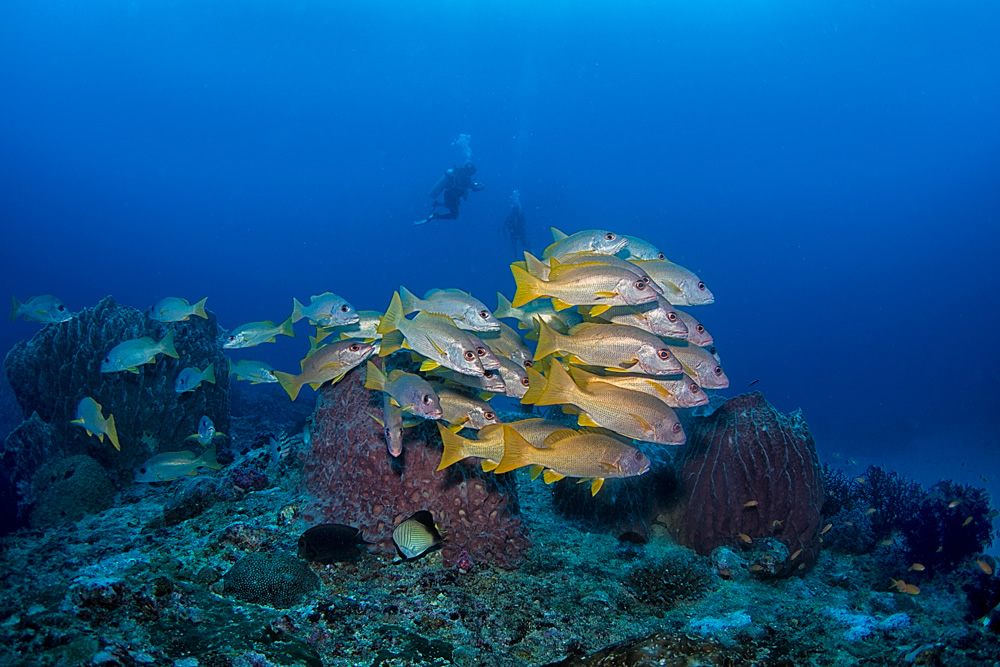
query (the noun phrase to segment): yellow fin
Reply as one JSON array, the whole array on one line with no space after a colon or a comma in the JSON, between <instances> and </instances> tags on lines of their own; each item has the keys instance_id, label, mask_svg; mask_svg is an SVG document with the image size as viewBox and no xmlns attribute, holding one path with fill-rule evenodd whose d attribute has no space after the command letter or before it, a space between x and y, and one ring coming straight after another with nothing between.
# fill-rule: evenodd
<instances>
[{"instance_id":1,"label":"yellow fin","mask_svg":"<svg viewBox=\"0 0 1000 667\"><path fill-rule=\"evenodd\" d=\"M491 461L487 459L482 459L481 463L481 467L484 472L494 471L499 465L497 462Z\"/></svg>"},{"instance_id":2,"label":"yellow fin","mask_svg":"<svg viewBox=\"0 0 1000 667\"><path fill-rule=\"evenodd\" d=\"M385 357L403 348L405 340L401 332L397 330L393 330L384 334L383 335L379 350L379 357Z\"/></svg>"},{"instance_id":3,"label":"yellow fin","mask_svg":"<svg viewBox=\"0 0 1000 667\"><path fill-rule=\"evenodd\" d=\"M563 479L566 476L550 469L544 471L543 479L546 484L550 484L556 481Z\"/></svg>"},{"instance_id":4,"label":"yellow fin","mask_svg":"<svg viewBox=\"0 0 1000 667\"><path fill-rule=\"evenodd\" d=\"M293 297L293 309L290 318L293 323L297 322L304 317L303 312L303 305L296 299L298 298Z\"/></svg>"},{"instance_id":5,"label":"yellow fin","mask_svg":"<svg viewBox=\"0 0 1000 667\"><path fill-rule=\"evenodd\" d=\"M516 285L516 291L512 301L512 307L519 307L535 299L540 298L545 296L543 282L523 269L512 265L511 269Z\"/></svg>"},{"instance_id":6,"label":"yellow fin","mask_svg":"<svg viewBox=\"0 0 1000 667\"><path fill-rule=\"evenodd\" d=\"M619 294L617 292L603 291L594 292L594 295L604 298L613 298ZM594 314L592 308L592 314Z\"/></svg>"},{"instance_id":7,"label":"yellow fin","mask_svg":"<svg viewBox=\"0 0 1000 667\"><path fill-rule=\"evenodd\" d=\"M467 457L466 449L470 441L450 431L442 424L438 423L437 426L443 445L443 449L440 462L436 470L442 470Z\"/></svg>"},{"instance_id":8,"label":"yellow fin","mask_svg":"<svg viewBox=\"0 0 1000 667\"><path fill-rule=\"evenodd\" d=\"M366 361L366 380L364 386L367 389L378 391L384 391L386 380L385 374L376 366L370 361Z\"/></svg>"},{"instance_id":9,"label":"yellow fin","mask_svg":"<svg viewBox=\"0 0 1000 667\"><path fill-rule=\"evenodd\" d=\"M553 297L551 300L554 308L557 312L563 310L573 307L574 304L569 303L557 298Z\"/></svg>"},{"instance_id":10,"label":"yellow fin","mask_svg":"<svg viewBox=\"0 0 1000 667\"><path fill-rule=\"evenodd\" d=\"M401 300L398 292L394 292L388 308L385 313L381 318L376 332L384 335L390 332L397 330L400 322L404 317ZM383 337L383 347L385 343Z\"/></svg>"},{"instance_id":11,"label":"yellow fin","mask_svg":"<svg viewBox=\"0 0 1000 667\"><path fill-rule=\"evenodd\" d=\"M500 463L494 472L500 474L532 464L531 458L536 449L515 430L509 425L501 425L504 435L504 455Z\"/></svg>"},{"instance_id":12,"label":"yellow fin","mask_svg":"<svg viewBox=\"0 0 1000 667\"><path fill-rule=\"evenodd\" d=\"M654 430L652 426L649 422L639 415L635 414L629 414L638 421L642 429L648 434L652 435Z\"/></svg>"},{"instance_id":13,"label":"yellow fin","mask_svg":"<svg viewBox=\"0 0 1000 667\"><path fill-rule=\"evenodd\" d=\"M581 412L578 416L578 425L585 427L601 427L601 425L594 421L587 413Z\"/></svg>"},{"instance_id":14,"label":"yellow fin","mask_svg":"<svg viewBox=\"0 0 1000 667\"><path fill-rule=\"evenodd\" d=\"M551 366L543 392L534 403L538 405L574 404L576 398L580 391L578 387L561 364L556 363ZM529 390L530 388L530 375L529 377Z\"/></svg>"},{"instance_id":15,"label":"yellow fin","mask_svg":"<svg viewBox=\"0 0 1000 667\"><path fill-rule=\"evenodd\" d=\"M521 403L526 405L533 404L541 397L547 383L545 376L533 368L527 368L526 371L529 381L529 386L527 391L521 399Z\"/></svg>"},{"instance_id":16,"label":"yellow fin","mask_svg":"<svg viewBox=\"0 0 1000 667\"><path fill-rule=\"evenodd\" d=\"M302 384L299 380L299 376L279 371L274 371L273 374L278 381L279 385L288 393L291 400L295 400L301 388Z\"/></svg>"},{"instance_id":17,"label":"yellow fin","mask_svg":"<svg viewBox=\"0 0 1000 667\"><path fill-rule=\"evenodd\" d=\"M442 366L439 363L429 359L425 359L421 364L419 368L420 371L425 372L433 370Z\"/></svg>"},{"instance_id":18,"label":"yellow fin","mask_svg":"<svg viewBox=\"0 0 1000 667\"><path fill-rule=\"evenodd\" d=\"M592 481L591 488L591 492L592 496L596 495L597 493L602 487L604 483L604 478L596 478Z\"/></svg>"},{"instance_id":19,"label":"yellow fin","mask_svg":"<svg viewBox=\"0 0 1000 667\"><path fill-rule=\"evenodd\" d=\"M530 478L533 482L544 470L544 466L536 464L529 466L529 472Z\"/></svg>"},{"instance_id":20,"label":"yellow fin","mask_svg":"<svg viewBox=\"0 0 1000 667\"><path fill-rule=\"evenodd\" d=\"M539 327L538 339L533 359L534 361L538 361L548 356L559 352L559 334L546 324L542 319L536 317Z\"/></svg>"},{"instance_id":21,"label":"yellow fin","mask_svg":"<svg viewBox=\"0 0 1000 667\"><path fill-rule=\"evenodd\" d=\"M590 316L598 316L602 314L612 307L609 305L594 305L590 310Z\"/></svg>"},{"instance_id":22,"label":"yellow fin","mask_svg":"<svg viewBox=\"0 0 1000 667\"><path fill-rule=\"evenodd\" d=\"M576 437L579 433L579 432L568 427L567 428L558 430L551 433L544 439L543 448L549 448L561 441L566 439Z\"/></svg>"}]
</instances>

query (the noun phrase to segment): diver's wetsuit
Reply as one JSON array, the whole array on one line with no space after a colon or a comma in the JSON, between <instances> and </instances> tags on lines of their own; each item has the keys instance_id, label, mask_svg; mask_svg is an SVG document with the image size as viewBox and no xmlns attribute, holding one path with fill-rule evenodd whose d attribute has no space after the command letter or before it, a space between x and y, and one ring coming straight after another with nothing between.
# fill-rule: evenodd
<instances>
[{"instance_id":1,"label":"diver's wetsuit","mask_svg":"<svg viewBox=\"0 0 1000 667\"><path fill-rule=\"evenodd\" d=\"M426 219L417 222L414 224L422 224L434 219L454 220L458 218L460 203L467 198L469 190L478 191L485 189L483 185L472 178L476 171L476 167L469 162L462 166L449 169L443 174L430 193L430 197L434 200L431 208L443 207L448 209L447 213L432 212ZM437 201L436 197L443 194L443 201Z\"/></svg>"},{"instance_id":2,"label":"diver's wetsuit","mask_svg":"<svg viewBox=\"0 0 1000 667\"><path fill-rule=\"evenodd\" d=\"M516 255L519 245L526 252L529 248L526 236L526 230L525 226L526 218L519 203L515 203L512 207L511 211L502 223L502 228L510 240L512 249Z\"/></svg>"}]
</instances>

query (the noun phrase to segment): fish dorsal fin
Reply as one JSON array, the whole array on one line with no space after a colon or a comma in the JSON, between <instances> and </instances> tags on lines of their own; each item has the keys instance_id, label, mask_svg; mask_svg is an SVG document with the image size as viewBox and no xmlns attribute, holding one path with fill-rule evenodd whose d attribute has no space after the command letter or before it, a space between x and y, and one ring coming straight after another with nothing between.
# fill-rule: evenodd
<instances>
[{"instance_id":1,"label":"fish dorsal fin","mask_svg":"<svg viewBox=\"0 0 1000 667\"><path fill-rule=\"evenodd\" d=\"M549 448L561 441L577 436L579 432L573 429L568 428L555 431L549 434L544 440L543 444L544 448Z\"/></svg>"},{"instance_id":2,"label":"fish dorsal fin","mask_svg":"<svg viewBox=\"0 0 1000 667\"><path fill-rule=\"evenodd\" d=\"M549 227L552 234L554 242L558 242L568 237L569 236L558 229L554 227Z\"/></svg>"},{"instance_id":3,"label":"fish dorsal fin","mask_svg":"<svg viewBox=\"0 0 1000 667\"><path fill-rule=\"evenodd\" d=\"M556 481L563 479L566 476L562 474L550 469L546 469L543 475L543 479L546 484L550 484Z\"/></svg>"},{"instance_id":4,"label":"fish dorsal fin","mask_svg":"<svg viewBox=\"0 0 1000 667\"><path fill-rule=\"evenodd\" d=\"M314 295L310 297L311 300L315 300L323 297L331 295L333 293L328 292L324 292L324 293L318 295Z\"/></svg>"},{"instance_id":5,"label":"fish dorsal fin","mask_svg":"<svg viewBox=\"0 0 1000 667\"><path fill-rule=\"evenodd\" d=\"M435 323L439 324L446 323L452 327L457 328L452 318L445 314L426 311L420 311L415 319L419 319L423 321L426 321L431 324Z\"/></svg>"},{"instance_id":6,"label":"fish dorsal fin","mask_svg":"<svg viewBox=\"0 0 1000 667\"><path fill-rule=\"evenodd\" d=\"M398 379L406 374L405 372L399 369L395 369L390 371L388 375L388 380L391 382L396 382Z\"/></svg>"},{"instance_id":7,"label":"fish dorsal fin","mask_svg":"<svg viewBox=\"0 0 1000 667\"><path fill-rule=\"evenodd\" d=\"M605 322L582 322L575 325L568 330L567 335L573 336L593 330L596 327L605 327L610 326ZM593 307L590 311L593 312ZM623 326L621 325L613 325L616 326ZM609 331L611 329L605 329Z\"/></svg>"}]
</instances>

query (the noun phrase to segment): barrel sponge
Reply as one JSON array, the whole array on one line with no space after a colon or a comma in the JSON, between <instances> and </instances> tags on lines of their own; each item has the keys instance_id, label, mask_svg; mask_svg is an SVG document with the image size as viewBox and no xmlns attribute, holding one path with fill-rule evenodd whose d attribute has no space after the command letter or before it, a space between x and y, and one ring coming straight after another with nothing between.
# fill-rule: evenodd
<instances>
[{"instance_id":1,"label":"barrel sponge","mask_svg":"<svg viewBox=\"0 0 1000 667\"><path fill-rule=\"evenodd\" d=\"M87 515L108 509L112 505L115 491L110 478L105 469L90 456L76 455L48 463L36 472L33 483L34 492L37 502L31 510L29 522L34 527L77 521Z\"/></svg>"},{"instance_id":2,"label":"barrel sponge","mask_svg":"<svg viewBox=\"0 0 1000 667\"><path fill-rule=\"evenodd\" d=\"M290 608L299 602L302 597L320 588L320 580L305 563L295 557L283 552L258 552L249 554L239 561L224 575L223 586L224 593L246 602L277 608Z\"/></svg>"}]
</instances>

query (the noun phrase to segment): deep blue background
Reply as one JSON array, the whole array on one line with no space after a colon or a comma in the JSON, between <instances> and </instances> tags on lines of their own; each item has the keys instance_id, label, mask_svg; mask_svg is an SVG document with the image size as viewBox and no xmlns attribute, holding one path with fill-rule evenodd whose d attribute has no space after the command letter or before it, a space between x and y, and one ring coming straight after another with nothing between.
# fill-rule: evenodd
<instances>
[{"instance_id":1,"label":"deep blue background","mask_svg":"<svg viewBox=\"0 0 1000 667\"><path fill-rule=\"evenodd\" d=\"M549 242L548 225L571 231L595 226L645 237L700 274L717 295L716 305L694 311L714 334L736 394L751 381L782 411L802 407L824 454L887 462L929 482L947 474L969 482L1000 468L997 329L1000 186L1000 5L992 1L726 2L529 3L525 2L57 2L10 0L0 7L0 267L3 289L21 297L54 292L76 311L107 295L143 309L167 294L207 300L225 326L288 315L292 299L328 290L347 296L358 308L383 310L397 286L468 288L492 307L497 289L512 294L509 246L498 230L513 188L520 188L536 250ZM451 141L468 132L486 191L470 196L459 221L415 227L410 222L427 214L427 192L442 170L462 158ZM308 328L300 325L299 338L239 353L290 367L305 351ZM33 333L38 325L21 322L0 326L0 350Z\"/></svg>"}]
</instances>

